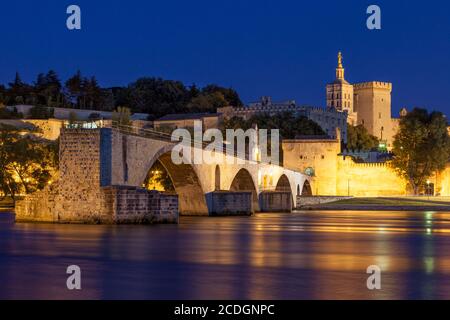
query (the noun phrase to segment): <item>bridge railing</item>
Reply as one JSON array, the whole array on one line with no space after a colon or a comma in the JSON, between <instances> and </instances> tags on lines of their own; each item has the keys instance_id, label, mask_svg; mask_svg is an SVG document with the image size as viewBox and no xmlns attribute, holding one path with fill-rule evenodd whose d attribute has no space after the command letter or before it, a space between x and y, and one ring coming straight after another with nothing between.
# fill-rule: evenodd
<instances>
[{"instance_id":1,"label":"bridge railing","mask_svg":"<svg viewBox=\"0 0 450 320\"><path fill-rule=\"evenodd\" d=\"M172 135L165 132L158 131L153 129L130 125L122 124L116 121L108 120L93 120L91 121L67 121L63 124L65 129L88 129L111 128L117 130L122 133L147 138L174 143L174 144L179 142L172 140ZM261 161L256 161L250 160L250 151L246 147L244 155L237 153L237 148L236 144L233 153L233 157L248 161L261 163ZM191 138L191 147L197 147L201 145L203 149L211 144L208 142L203 142L197 143ZM223 143L221 152L225 155L227 155L227 144ZM282 164L278 165L282 167Z\"/></svg>"},{"instance_id":2,"label":"bridge railing","mask_svg":"<svg viewBox=\"0 0 450 320\"><path fill-rule=\"evenodd\" d=\"M112 122L112 128L117 130L123 133L143 137L161 140L170 142L177 143L177 141L172 140L172 135L167 133L151 129L128 125L124 125L117 122ZM197 146L201 145L204 149L211 144L207 142L194 143L196 142L192 138L191 143L192 146ZM227 151L227 145L223 143L222 151L225 155ZM249 152L246 151L245 157L249 159ZM236 154L235 157L239 157Z\"/></svg>"},{"instance_id":3,"label":"bridge railing","mask_svg":"<svg viewBox=\"0 0 450 320\"><path fill-rule=\"evenodd\" d=\"M120 123L113 121L112 124L112 128L117 130L122 133L129 134L137 136L149 138L166 141L170 142L174 142L176 141L172 141L172 136L169 134L151 129L145 128L129 125L120 124Z\"/></svg>"},{"instance_id":4,"label":"bridge railing","mask_svg":"<svg viewBox=\"0 0 450 320\"><path fill-rule=\"evenodd\" d=\"M172 135L170 134L152 129L139 127L137 126L120 124L120 123L116 121L111 121L111 127L116 130L122 133L129 134L141 137L159 140L174 143L178 143L178 141L172 140ZM250 162L250 151L246 147L244 155L237 153L237 147L235 144L235 149L233 153L233 156ZM197 143L191 138L191 146L196 147L201 145L203 149L210 145L210 142L203 142ZM224 143L222 146L222 153L227 156L227 144ZM260 161L254 161L257 162L262 162Z\"/></svg>"}]
</instances>

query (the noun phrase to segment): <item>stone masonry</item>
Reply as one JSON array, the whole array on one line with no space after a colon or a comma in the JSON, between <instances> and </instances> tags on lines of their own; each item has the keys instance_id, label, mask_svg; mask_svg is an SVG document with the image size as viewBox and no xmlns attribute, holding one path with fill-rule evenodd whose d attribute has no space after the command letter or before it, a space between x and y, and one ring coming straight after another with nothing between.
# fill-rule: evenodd
<instances>
[{"instance_id":1,"label":"stone masonry","mask_svg":"<svg viewBox=\"0 0 450 320\"><path fill-rule=\"evenodd\" d=\"M41 191L29 196L24 200L17 203L16 210L16 220L23 221L57 222L68 223L178 223L178 196L151 191L136 187L107 185L107 177L111 172L108 159L108 148L103 148L104 140L110 138L111 131L106 129L62 129L61 133L60 154L60 182L52 185Z\"/></svg>"}]
</instances>

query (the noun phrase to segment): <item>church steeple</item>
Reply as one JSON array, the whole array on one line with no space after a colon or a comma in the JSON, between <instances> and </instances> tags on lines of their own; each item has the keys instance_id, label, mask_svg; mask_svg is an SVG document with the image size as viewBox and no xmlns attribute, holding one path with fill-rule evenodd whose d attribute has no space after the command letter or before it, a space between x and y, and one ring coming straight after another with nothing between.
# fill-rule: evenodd
<instances>
[{"instance_id":1,"label":"church steeple","mask_svg":"<svg viewBox=\"0 0 450 320\"><path fill-rule=\"evenodd\" d=\"M345 69L343 67L342 58L342 54L340 51L338 54L338 65L336 69L336 79L341 80L345 80L344 77L344 73Z\"/></svg>"},{"instance_id":2,"label":"church steeple","mask_svg":"<svg viewBox=\"0 0 450 320\"><path fill-rule=\"evenodd\" d=\"M327 85L327 107L336 109L336 110L341 112L345 111L348 112L348 117L347 119L348 123L355 124L357 119L356 118L356 113L353 108L354 100L354 95L353 86L345 80L344 75L343 57L341 52L338 52L337 59L336 75L336 79L331 83Z\"/></svg>"}]
</instances>

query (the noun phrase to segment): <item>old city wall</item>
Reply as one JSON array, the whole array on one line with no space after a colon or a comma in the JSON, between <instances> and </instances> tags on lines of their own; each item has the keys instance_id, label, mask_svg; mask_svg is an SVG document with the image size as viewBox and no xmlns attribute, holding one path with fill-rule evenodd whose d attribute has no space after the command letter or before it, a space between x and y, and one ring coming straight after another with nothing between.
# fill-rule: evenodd
<instances>
[{"instance_id":1,"label":"old city wall","mask_svg":"<svg viewBox=\"0 0 450 320\"><path fill-rule=\"evenodd\" d=\"M326 196L397 196L406 194L406 181L399 177L389 165L385 163L356 163L351 156L344 157L339 155L340 151L340 142L337 140L302 140L299 139L283 141L283 154L285 167L302 172L309 168L313 168L314 175L312 183L313 195ZM449 180L448 178L450 188L450 177Z\"/></svg>"},{"instance_id":2,"label":"old city wall","mask_svg":"<svg viewBox=\"0 0 450 320\"><path fill-rule=\"evenodd\" d=\"M357 163L350 157L346 157L338 156L338 171L336 191L336 195L341 196L402 196L407 194L406 187L406 181L398 176L392 168L391 169L387 163Z\"/></svg>"},{"instance_id":3,"label":"old city wall","mask_svg":"<svg viewBox=\"0 0 450 320\"><path fill-rule=\"evenodd\" d=\"M5 120L1 119L0 122L2 124L13 126L20 129L37 130L37 132L33 134L40 138L53 141L59 138L60 133L60 129L63 127L64 121L56 119L40 120L21 119L19 120Z\"/></svg>"},{"instance_id":4,"label":"old city wall","mask_svg":"<svg viewBox=\"0 0 450 320\"><path fill-rule=\"evenodd\" d=\"M340 152L340 144L339 140L303 140L298 139L294 140L285 140L282 142L283 152L283 163L286 168L304 173L306 172L308 168L313 168L312 191L314 195L336 195L336 191L338 172L337 154Z\"/></svg>"}]
</instances>

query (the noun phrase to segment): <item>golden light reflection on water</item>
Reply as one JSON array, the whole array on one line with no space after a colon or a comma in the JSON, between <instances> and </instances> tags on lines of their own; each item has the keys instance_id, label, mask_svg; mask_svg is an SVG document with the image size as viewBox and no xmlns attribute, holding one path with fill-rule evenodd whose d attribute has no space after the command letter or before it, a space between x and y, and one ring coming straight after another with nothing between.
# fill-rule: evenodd
<instances>
[{"instance_id":1,"label":"golden light reflection on water","mask_svg":"<svg viewBox=\"0 0 450 320\"><path fill-rule=\"evenodd\" d=\"M39 266L38 274L43 280L34 280L42 286L53 281L44 278L58 271L61 265L79 260L86 270L87 283L93 288L88 297L110 297L112 291L118 294L141 294L147 297L180 298L247 298L251 299L306 298L374 298L431 297L450 298L450 213L436 212L330 212L305 212L289 214L258 214L252 217L209 218L205 217L182 217L180 225L134 226L95 226L73 225L11 224L0 236L1 252L15 262L0 265L3 276L8 275L5 287L17 296L23 293L14 285L29 280L16 271L23 268L22 256ZM383 271L383 291L370 293L365 286L368 265L378 265ZM32 291L36 296L42 292L36 286Z\"/></svg>"}]
</instances>

